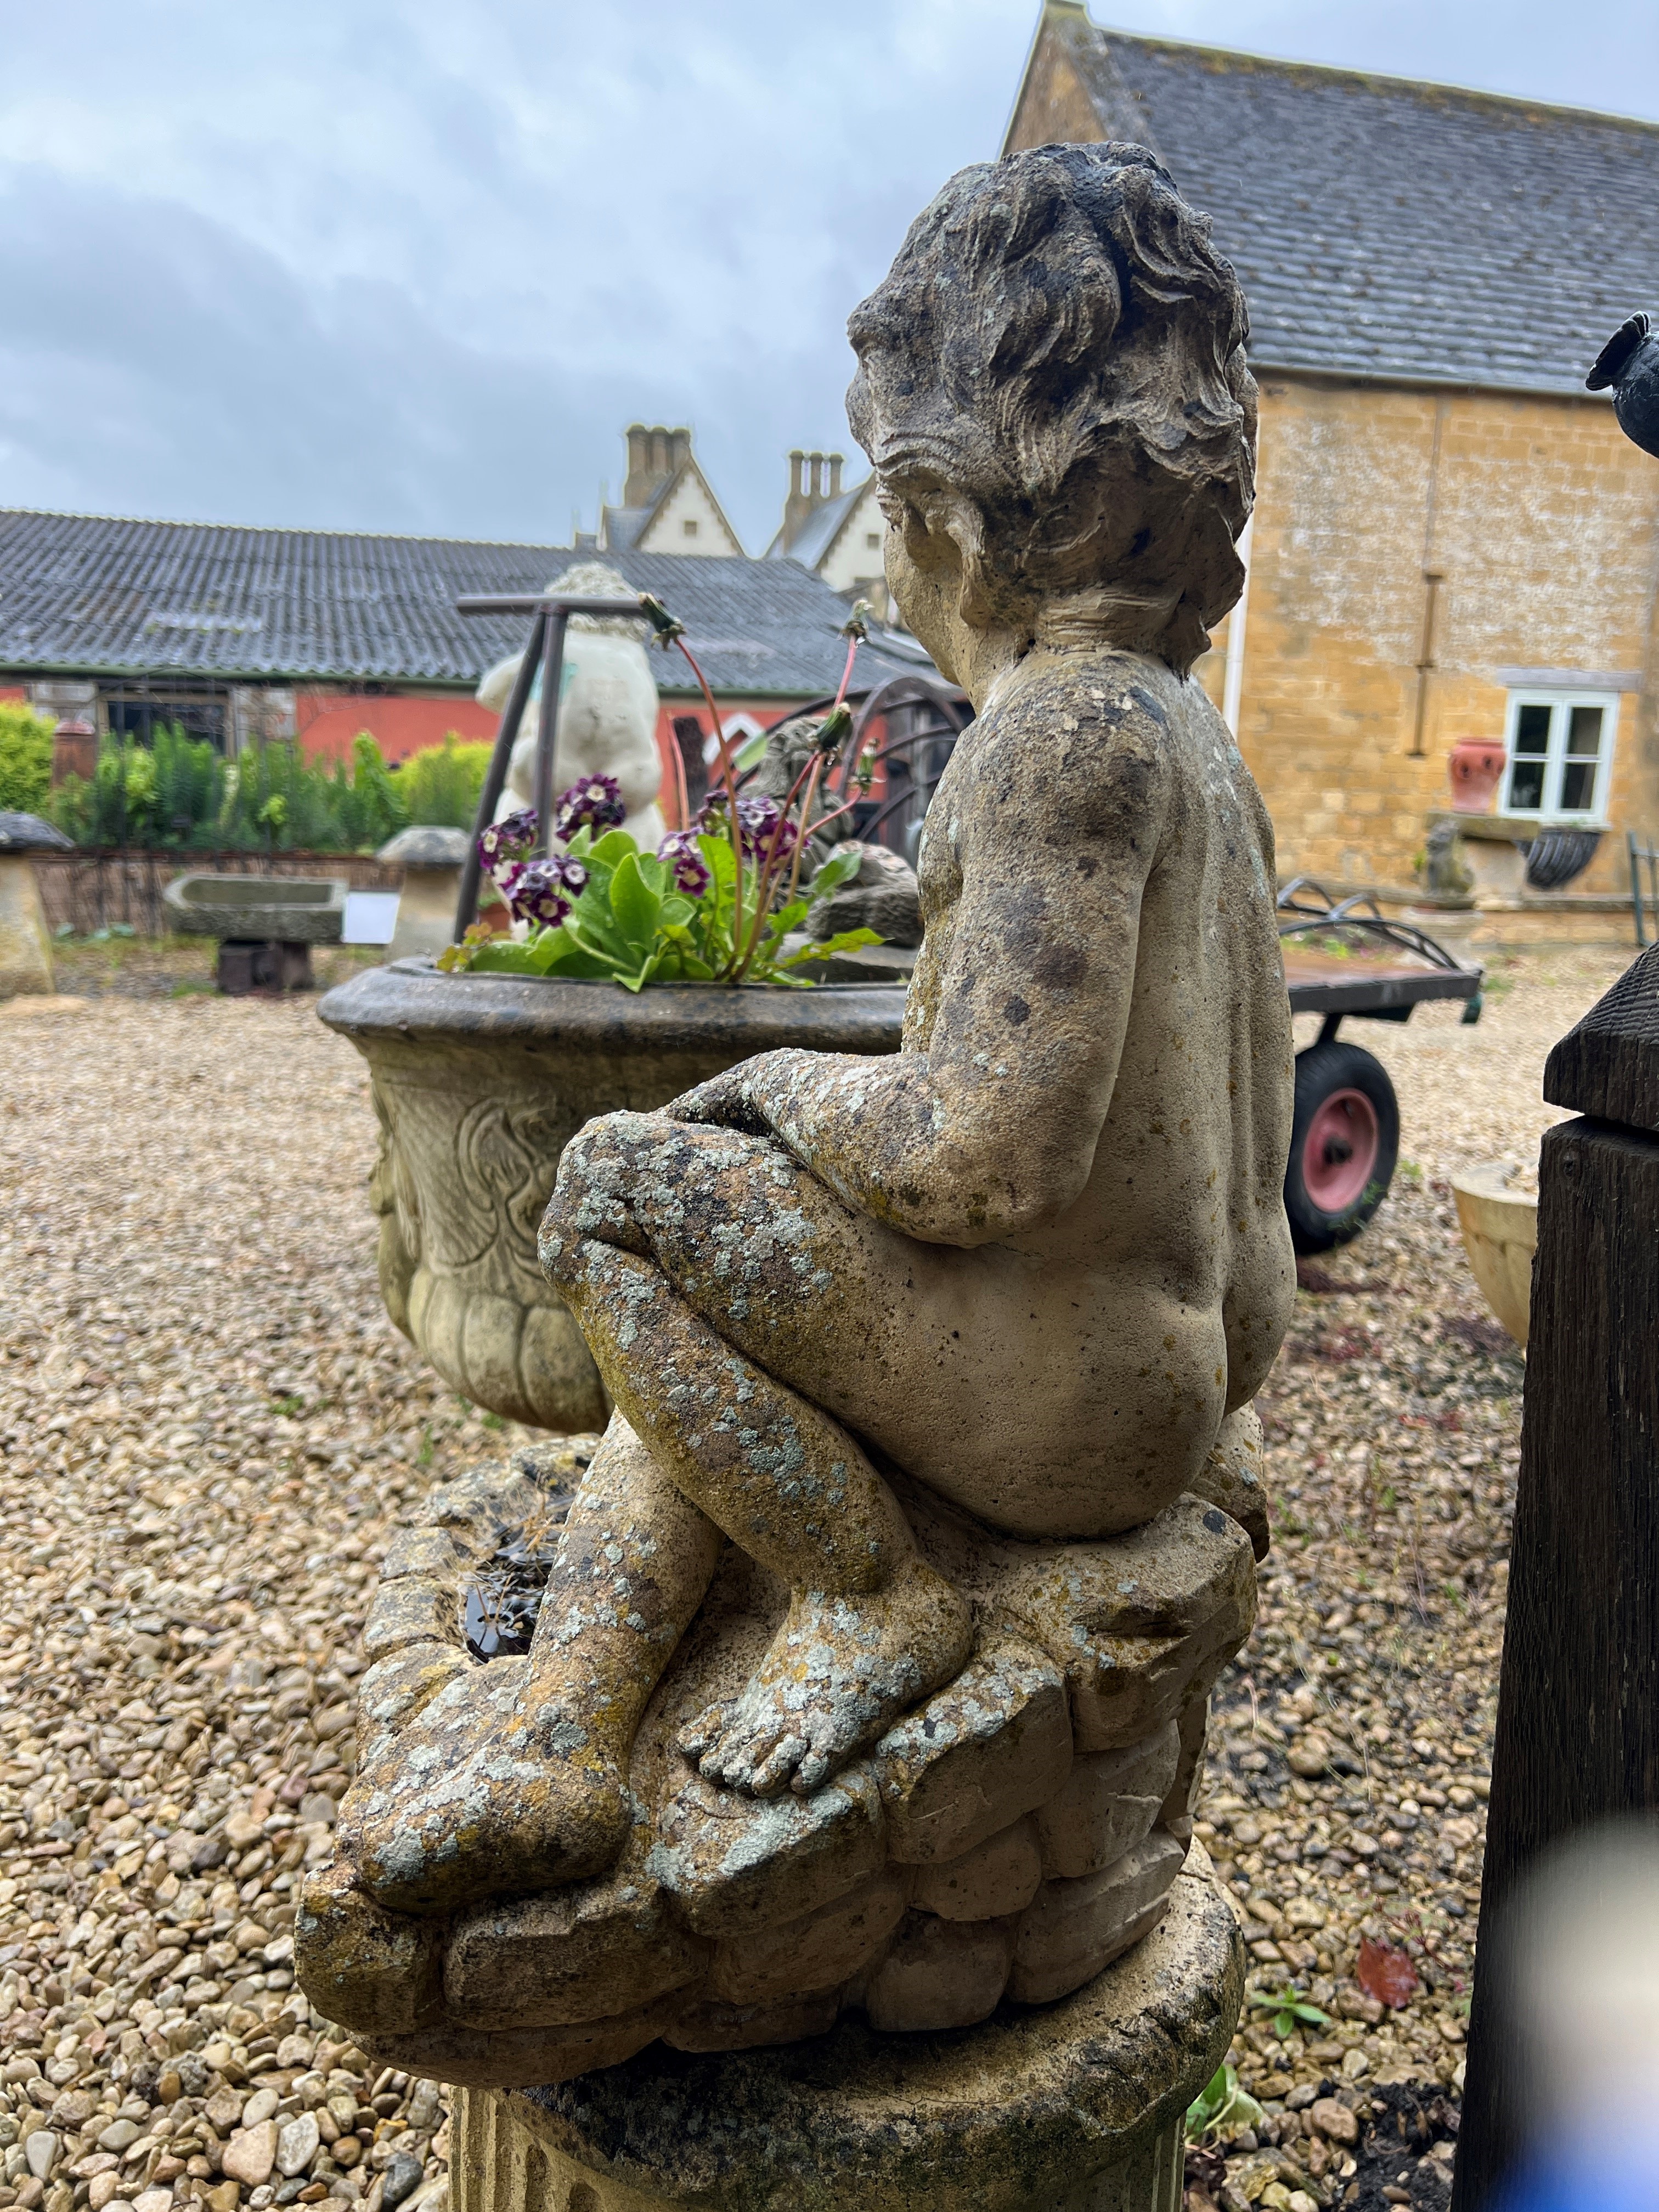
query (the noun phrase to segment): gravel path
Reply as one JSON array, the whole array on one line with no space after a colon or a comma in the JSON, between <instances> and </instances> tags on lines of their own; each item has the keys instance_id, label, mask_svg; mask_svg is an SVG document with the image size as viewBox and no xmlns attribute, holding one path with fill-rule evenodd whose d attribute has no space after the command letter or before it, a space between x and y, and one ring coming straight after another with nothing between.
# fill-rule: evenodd
<instances>
[{"instance_id":1,"label":"gravel path","mask_svg":"<svg viewBox=\"0 0 1659 2212\"><path fill-rule=\"evenodd\" d=\"M356 1635L388 1529L432 1480L481 1456L495 1439L427 1374L380 1309L364 1184L374 1134L361 1061L317 1024L312 1004L108 997L57 1015L0 1008L0 1936L2 2204L153 2212L204 2196L217 2211L335 2195L380 2212L420 2202L442 2212L445 2101L436 2084L382 2074L313 2015L289 1970L293 1892L306 1863L328 1855L334 1807L347 1777Z\"/></svg>"},{"instance_id":2,"label":"gravel path","mask_svg":"<svg viewBox=\"0 0 1659 2212\"><path fill-rule=\"evenodd\" d=\"M383 1317L364 1186L374 1139L361 1061L317 1024L312 1002L226 1001L67 966L59 989L94 994L78 1012L0 1007L0 2209L153 2212L203 2197L218 2212L323 2198L446 2211L447 2099L440 2086L374 2070L291 1986L291 1901L304 1864L324 1857L349 1767L356 1639L384 1544L428 1486L511 1440L437 1384ZM1280 2038L1257 2008L1232 2055L1268 2117L1194 2170L1191 2203L1383 2202L1345 2136L1429 2114L1399 2154L1413 2203L1443 2203L1447 2160L1419 2154L1450 2124L1422 2100L1459 2083L1523 1372L1463 1266L1445 1175L1475 1158L1528 1153L1553 1115L1536 1095L1545 1052L1623 963L1586 956L1508 963L1477 1029L1437 1010L1407 1029L1356 1024L1401 1090L1407 1168L1370 1235L1312 1274L1265 1400L1278 1517L1259 1633L1223 1686L1201 1832L1239 1899L1260 1996L1291 1981L1331 2019ZM1416 1990L1386 2008L1354 1978L1367 1936L1406 1953Z\"/></svg>"}]
</instances>

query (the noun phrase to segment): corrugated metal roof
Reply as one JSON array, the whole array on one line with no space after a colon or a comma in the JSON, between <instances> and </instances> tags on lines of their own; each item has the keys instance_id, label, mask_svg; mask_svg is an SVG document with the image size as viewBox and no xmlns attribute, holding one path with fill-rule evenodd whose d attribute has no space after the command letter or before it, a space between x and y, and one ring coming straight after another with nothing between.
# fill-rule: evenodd
<instances>
[{"instance_id":1,"label":"corrugated metal roof","mask_svg":"<svg viewBox=\"0 0 1659 2212\"><path fill-rule=\"evenodd\" d=\"M1215 243L1234 264L1250 303L1252 360L1266 367L1583 394L1583 380L1604 341L1634 307L1659 308L1659 125L1410 81L1295 64L1102 30L1067 8L1049 14L1042 34L1061 40L1109 137L1137 140L1160 154L1188 200L1213 217Z\"/></svg>"},{"instance_id":2,"label":"corrugated metal roof","mask_svg":"<svg viewBox=\"0 0 1659 2212\"><path fill-rule=\"evenodd\" d=\"M421 682L471 685L493 662L524 644L522 619L461 617L453 604L459 594L538 592L579 556L556 546L238 527L0 510L0 667L15 673L201 676L241 681ZM803 698L835 689L842 672L846 602L795 561L645 554L614 548L603 556L637 590L650 590L680 617L713 686L722 693ZM915 659L862 647L860 672L871 681L915 670ZM660 690L678 696L693 688L678 654L653 657Z\"/></svg>"}]
</instances>

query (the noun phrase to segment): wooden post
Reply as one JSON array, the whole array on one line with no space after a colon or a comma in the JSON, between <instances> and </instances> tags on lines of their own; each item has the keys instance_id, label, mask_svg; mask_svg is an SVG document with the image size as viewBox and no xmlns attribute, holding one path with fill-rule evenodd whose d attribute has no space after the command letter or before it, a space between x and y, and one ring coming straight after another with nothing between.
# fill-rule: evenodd
<instances>
[{"instance_id":1,"label":"wooden post","mask_svg":"<svg viewBox=\"0 0 1659 2212\"><path fill-rule=\"evenodd\" d=\"M1659 1808L1659 946L1650 948L1550 1054L1543 1095L1583 1116L1552 1128L1543 1140L1521 1463L1514 1527L1466 2086L1454 2191L1454 2212L1483 2212L1523 2145L1513 2022L1505 2019L1502 1974L1490 1946L1496 1920L1538 1854L1557 1838L1611 1817Z\"/></svg>"}]
</instances>

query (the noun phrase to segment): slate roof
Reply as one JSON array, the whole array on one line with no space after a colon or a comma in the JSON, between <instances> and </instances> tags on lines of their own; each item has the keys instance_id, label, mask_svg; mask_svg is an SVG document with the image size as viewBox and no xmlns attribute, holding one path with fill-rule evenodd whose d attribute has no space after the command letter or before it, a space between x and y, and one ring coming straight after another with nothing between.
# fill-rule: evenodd
<instances>
[{"instance_id":1,"label":"slate roof","mask_svg":"<svg viewBox=\"0 0 1659 2212\"><path fill-rule=\"evenodd\" d=\"M1091 25L1081 8L1049 6L1037 39L1058 38L1084 83L1106 137L1137 140L1160 154L1186 198L1213 217L1215 243L1235 264L1250 303L1253 362L1266 368L1576 393L1605 340L1635 307L1659 310L1659 125L1422 82L1267 59L1223 50L1121 34Z\"/></svg>"},{"instance_id":2,"label":"slate roof","mask_svg":"<svg viewBox=\"0 0 1659 2212\"><path fill-rule=\"evenodd\" d=\"M804 522L787 555L782 550L782 534L781 530L768 550L767 558L791 558L813 569L830 550L838 532L868 486L868 477L839 495L823 499Z\"/></svg>"},{"instance_id":3,"label":"slate roof","mask_svg":"<svg viewBox=\"0 0 1659 2212\"><path fill-rule=\"evenodd\" d=\"M539 591L577 557L568 548L125 520L0 509L0 671L32 674L200 676L234 681L421 682L471 686L494 661L524 646L523 619L462 617L453 605L459 594ZM678 615L715 690L726 695L805 698L835 690L842 672L846 603L798 562L641 553L614 548L601 556ZM885 650L874 641L860 650L859 675L873 682L916 669L919 649L907 641ZM660 690L678 696L694 687L677 653L653 658Z\"/></svg>"}]
</instances>

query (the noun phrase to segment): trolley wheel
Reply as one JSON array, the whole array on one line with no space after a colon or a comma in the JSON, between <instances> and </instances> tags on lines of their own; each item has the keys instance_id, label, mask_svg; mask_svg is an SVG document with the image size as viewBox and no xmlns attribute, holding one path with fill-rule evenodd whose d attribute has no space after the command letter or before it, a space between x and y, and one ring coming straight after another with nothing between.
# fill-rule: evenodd
<instances>
[{"instance_id":1,"label":"trolley wheel","mask_svg":"<svg viewBox=\"0 0 1659 2212\"><path fill-rule=\"evenodd\" d=\"M1293 1128L1284 1194L1294 1247L1302 1255L1327 1251L1355 1237L1371 1218L1388 1191L1398 1158L1399 1119L1396 1097L1387 1072L1371 1053L1339 1040L1316 1044L1296 1057Z\"/></svg>"}]
</instances>

